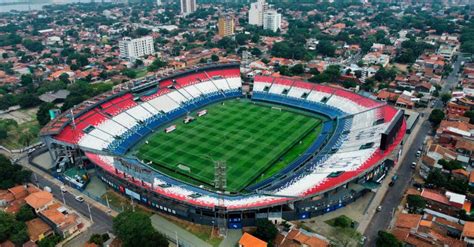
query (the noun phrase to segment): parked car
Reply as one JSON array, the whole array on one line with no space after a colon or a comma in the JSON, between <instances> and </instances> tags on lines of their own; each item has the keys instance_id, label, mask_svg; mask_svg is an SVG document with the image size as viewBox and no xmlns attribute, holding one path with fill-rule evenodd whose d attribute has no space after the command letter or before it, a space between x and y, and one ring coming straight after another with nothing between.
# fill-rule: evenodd
<instances>
[{"instance_id":1,"label":"parked car","mask_svg":"<svg viewBox=\"0 0 474 247\"><path fill-rule=\"evenodd\" d=\"M416 153L416 157L420 157L421 155L421 151L417 151Z\"/></svg>"},{"instance_id":2,"label":"parked car","mask_svg":"<svg viewBox=\"0 0 474 247\"><path fill-rule=\"evenodd\" d=\"M83 202L84 200L85 199L81 196L75 196L75 200L79 202Z\"/></svg>"},{"instance_id":3,"label":"parked car","mask_svg":"<svg viewBox=\"0 0 474 247\"><path fill-rule=\"evenodd\" d=\"M417 165L417 163L416 162L412 162L411 167L413 169L415 169Z\"/></svg>"},{"instance_id":4,"label":"parked car","mask_svg":"<svg viewBox=\"0 0 474 247\"><path fill-rule=\"evenodd\" d=\"M60 185L61 192L66 193L67 191L66 187L63 185L61 187Z\"/></svg>"}]
</instances>

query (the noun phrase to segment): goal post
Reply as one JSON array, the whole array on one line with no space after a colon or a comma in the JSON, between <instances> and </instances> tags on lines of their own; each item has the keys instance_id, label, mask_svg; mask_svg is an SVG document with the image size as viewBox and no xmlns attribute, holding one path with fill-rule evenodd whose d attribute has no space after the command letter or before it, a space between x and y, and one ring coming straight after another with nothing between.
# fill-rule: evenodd
<instances>
[{"instance_id":1,"label":"goal post","mask_svg":"<svg viewBox=\"0 0 474 247\"><path fill-rule=\"evenodd\" d=\"M273 110L282 111L282 108L273 106L270 108Z\"/></svg>"}]
</instances>

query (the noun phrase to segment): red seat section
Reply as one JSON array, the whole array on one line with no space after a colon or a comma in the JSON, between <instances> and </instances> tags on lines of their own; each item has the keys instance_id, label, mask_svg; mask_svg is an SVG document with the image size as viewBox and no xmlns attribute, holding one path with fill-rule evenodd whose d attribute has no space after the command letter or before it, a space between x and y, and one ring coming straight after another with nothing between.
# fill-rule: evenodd
<instances>
[{"instance_id":1,"label":"red seat section","mask_svg":"<svg viewBox=\"0 0 474 247\"><path fill-rule=\"evenodd\" d=\"M272 83L274 79L273 77L265 76L256 75L254 78L254 81L257 82L263 82Z\"/></svg>"},{"instance_id":2,"label":"red seat section","mask_svg":"<svg viewBox=\"0 0 474 247\"><path fill-rule=\"evenodd\" d=\"M286 78L275 78L274 83L288 86L292 86L294 83L294 81L290 79Z\"/></svg>"},{"instance_id":3,"label":"red seat section","mask_svg":"<svg viewBox=\"0 0 474 247\"><path fill-rule=\"evenodd\" d=\"M300 81L296 80L298 81L295 81L293 86L295 87L307 89L313 89L314 85L314 84L308 82Z\"/></svg>"},{"instance_id":4,"label":"red seat section","mask_svg":"<svg viewBox=\"0 0 474 247\"><path fill-rule=\"evenodd\" d=\"M84 134L82 130L91 125L96 126L102 122L106 120L106 117L101 114L97 109L95 109L88 112L74 120L75 128L72 122L67 125L60 134L55 137L58 140L73 144L76 144Z\"/></svg>"},{"instance_id":5,"label":"red seat section","mask_svg":"<svg viewBox=\"0 0 474 247\"><path fill-rule=\"evenodd\" d=\"M171 90L167 88L163 88L161 89L157 89L159 90L151 95L143 96L141 97L142 101L148 101L160 96L168 93L172 91Z\"/></svg>"},{"instance_id":6,"label":"red seat section","mask_svg":"<svg viewBox=\"0 0 474 247\"><path fill-rule=\"evenodd\" d=\"M213 77L218 76L227 78L236 77L240 77L240 69L238 68L234 68L232 69L222 69L206 71L206 73L210 76L208 77Z\"/></svg>"},{"instance_id":7,"label":"red seat section","mask_svg":"<svg viewBox=\"0 0 474 247\"><path fill-rule=\"evenodd\" d=\"M114 116L128 109L137 105L137 104L133 99L133 95L129 93L128 93L124 95L113 99L101 105L103 111Z\"/></svg>"},{"instance_id":8,"label":"red seat section","mask_svg":"<svg viewBox=\"0 0 474 247\"><path fill-rule=\"evenodd\" d=\"M332 94L334 93L336 89L328 86L320 85L316 84L313 89L313 90L321 92L326 92L324 93Z\"/></svg>"}]
</instances>

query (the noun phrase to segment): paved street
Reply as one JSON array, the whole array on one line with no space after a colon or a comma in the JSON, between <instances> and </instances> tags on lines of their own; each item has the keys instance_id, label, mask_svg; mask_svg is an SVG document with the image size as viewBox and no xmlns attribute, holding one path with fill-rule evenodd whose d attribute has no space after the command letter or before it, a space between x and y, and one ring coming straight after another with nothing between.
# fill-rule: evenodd
<instances>
[{"instance_id":1,"label":"paved street","mask_svg":"<svg viewBox=\"0 0 474 247\"><path fill-rule=\"evenodd\" d=\"M431 124L426 120L430 112L426 112L424 119L420 119L420 128L418 132L412 134L416 135L412 141L404 144L412 146L409 148L404 159L399 162L400 167L396 173L399 178L393 187L389 188L381 204L382 210L374 215L364 234L367 237L366 246L375 246L375 242L378 230L387 229L389 226L390 222L397 207L398 207L407 188L412 183L412 173L413 171L410 166L412 162L417 161L416 152L422 144L424 139L429 133L431 129ZM460 55L454 64L454 68L451 74L446 79L442 87L441 93L449 92L451 89L455 87L458 81L458 73L461 62L463 59ZM437 100L434 108L442 108L443 106L441 101Z\"/></svg>"},{"instance_id":2,"label":"paved street","mask_svg":"<svg viewBox=\"0 0 474 247\"><path fill-rule=\"evenodd\" d=\"M83 196L86 200L83 202L79 202L75 199L75 195L82 195L79 191L68 188L68 192L64 194L64 200L67 206L72 208L81 214L86 218L90 220L90 216L92 216L93 223L89 230L70 241L66 246L82 246L89 238L93 233L103 233L112 231L112 217L103 211L91 204L89 199ZM63 203L63 197L59 185L61 182L55 179L33 167L28 162L28 158L24 157L18 161L19 164L24 166L33 171L32 182L41 188L46 186L50 187L55 198ZM88 204L90 207L90 214L89 211Z\"/></svg>"}]
</instances>

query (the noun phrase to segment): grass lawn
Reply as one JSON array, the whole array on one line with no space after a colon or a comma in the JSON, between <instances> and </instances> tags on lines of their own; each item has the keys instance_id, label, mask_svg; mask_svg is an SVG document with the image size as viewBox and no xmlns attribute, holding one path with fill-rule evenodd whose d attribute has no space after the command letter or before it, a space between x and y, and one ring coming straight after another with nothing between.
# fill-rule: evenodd
<instances>
[{"instance_id":1,"label":"grass lawn","mask_svg":"<svg viewBox=\"0 0 474 247\"><path fill-rule=\"evenodd\" d=\"M0 145L1 145L9 149L19 149L23 147L27 146L27 144L31 145L39 141L38 135L40 127L36 119L34 119L20 124L14 125L9 125L4 127L7 129L7 138L3 139L0 139ZM9 121L7 120L0 120L3 121Z\"/></svg>"},{"instance_id":2,"label":"grass lawn","mask_svg":"<svg viewBox=\"0 0 474 247\"><path fill-rule=\"evenodd\" d=\"M131 204L131 199L121 195L114 191L110 189L108 189L106 193L100 197L105 201L107 198L111 208L119 212L123 211L132 210L133 208ZM134 201L134 205L135 211L141 212L146 214L150 216L153 212L152 210L141 205L139 205L137 201Z\"/></svg>"},{"instance_id":3,"label":"grass lawn","mask_svg":"<svg viewBox=\"0 0 474 247\"><path fill-rule=\"evenodd\" d=\"M153 166L161 171L184 181L199 185L212 186L214 177L214 161L225 161L227 165L227 190L233 192L240 191L253 182L263 173L265 177L271 176L290 163L299 155L304 152L319 134L320 130L316 128L321 122L321 118L304 115L285 109L281 110L273 109L266 105L255 104L251 101L239 100L232 100L206 107L208 114L202 117L196 117L196 121L184 125L181 120L176 121L177 129L170 133L159 132L148 138L148 143L139 146L136 154L138 158L147 162L152 160Z\"/></svg>"}]
</instances>

